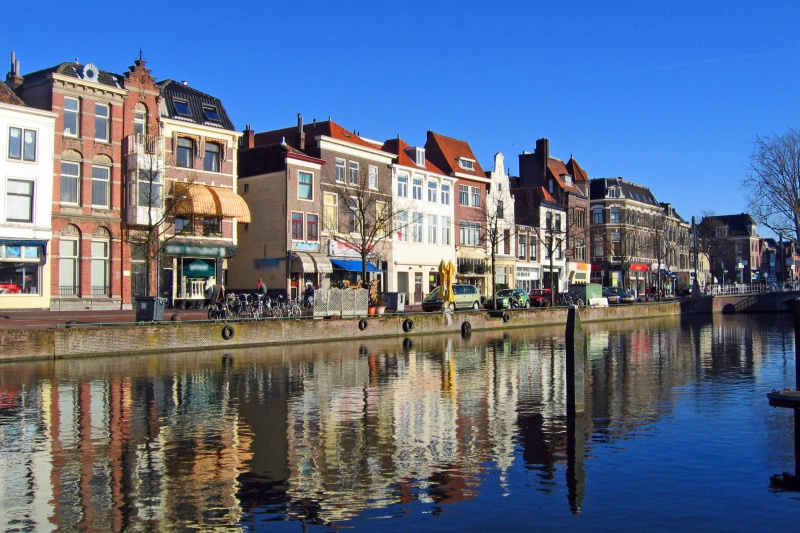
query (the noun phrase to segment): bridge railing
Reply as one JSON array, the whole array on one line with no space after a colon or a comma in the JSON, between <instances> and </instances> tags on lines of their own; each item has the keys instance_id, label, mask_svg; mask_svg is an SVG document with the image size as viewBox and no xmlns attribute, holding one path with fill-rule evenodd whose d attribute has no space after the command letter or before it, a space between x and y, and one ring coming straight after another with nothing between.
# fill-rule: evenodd
<instances>
[{"instance_id":1,"label":"bridge railing","mask_svg":"<svg viewBox=\"0 0 800 533\"><path fill-rule=\"evenodd\" d=\"M706 293L713 295L727 295L750 294L759 294L771 292L783 292L796 290L800 289L796 284L789 283L779 284L772 282L766 283L758 283L744 284L740 283L722 284L714 284L706 287Z\"/></svg>"}]
</instances>

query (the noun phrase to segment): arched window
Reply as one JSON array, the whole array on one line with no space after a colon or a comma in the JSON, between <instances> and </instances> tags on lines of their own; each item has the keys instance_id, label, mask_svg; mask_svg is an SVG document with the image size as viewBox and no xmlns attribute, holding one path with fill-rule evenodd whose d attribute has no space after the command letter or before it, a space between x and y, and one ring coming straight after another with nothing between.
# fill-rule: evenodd
<instances>
[{"instance_id":1,"label":"arched window","mask_svg":"<svg viewBox=\"0 0 800 533\"><path fill-rule=\"evenodd\" d=\"M109 282L110 276L110 233L106 228L100 227L92 233L91 248L91 293L92 297L106 297L110 296L110 286Z\"/></svg>"}]
</instances>

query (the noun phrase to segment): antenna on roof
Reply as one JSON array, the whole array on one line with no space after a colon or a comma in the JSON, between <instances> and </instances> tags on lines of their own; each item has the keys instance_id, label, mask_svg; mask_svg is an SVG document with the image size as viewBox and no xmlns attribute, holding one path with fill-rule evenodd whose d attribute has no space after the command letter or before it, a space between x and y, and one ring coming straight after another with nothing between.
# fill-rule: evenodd
<instances>
[{"instance_id":1,"label":"antenna on roof","mask_svg":"<svg viewBox=\"0 0 800 533\"><path fill-rule=\"evenodd\" d=\"M140 46L139 55L139 60L142 61L144 60L143 53L143 52Z\"/></svg>"}]
</instances>

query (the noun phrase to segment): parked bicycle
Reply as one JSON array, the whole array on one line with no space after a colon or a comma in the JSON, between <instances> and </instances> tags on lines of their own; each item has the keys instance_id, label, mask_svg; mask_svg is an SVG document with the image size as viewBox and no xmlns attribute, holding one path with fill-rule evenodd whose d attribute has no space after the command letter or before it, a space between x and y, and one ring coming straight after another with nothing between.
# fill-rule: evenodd
<instances>
[{"instance_id":1,"label":"parked bicycle","mask_svg":"<svg viewBox=\"0 0 800 533\"><path fill-rule=\"evenodd\" d=\"M567 307L571 306L584 307L585 303L582 298L578 294L570 292L564 292L556 295L555 298L555 305L558 306Z\"/></svg>"},{"instance_id":2,"label":"parked bicycle","mask_svg":"<svg viewBox=\"0 0 800 533\"><path fill-rule=\"evenodd\" d=\"M278 307L282 316L289 318L299 318L302 316L302 312L301 308L299 304L299 300L295 299L289 300L288 301L283 298L283 296L278 296Z\"/></svg>"}]
</instances>

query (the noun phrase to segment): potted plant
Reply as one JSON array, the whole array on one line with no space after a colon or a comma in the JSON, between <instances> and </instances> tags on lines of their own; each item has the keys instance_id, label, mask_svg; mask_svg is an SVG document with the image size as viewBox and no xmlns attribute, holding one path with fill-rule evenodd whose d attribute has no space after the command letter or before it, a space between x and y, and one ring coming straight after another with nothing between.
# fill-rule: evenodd
<instances>
[{"instance_id":1,"label":"potted plant","mask_svg":"<svg viewBox=\"0 0 800 533\"><path fill-rule=\"evenodd\" d=\"M386 301L384 293L377 293L374 300L375 305L377 309L377 314L382 316L385 312L386 306Z\"/></svg>"}]
</instances>

